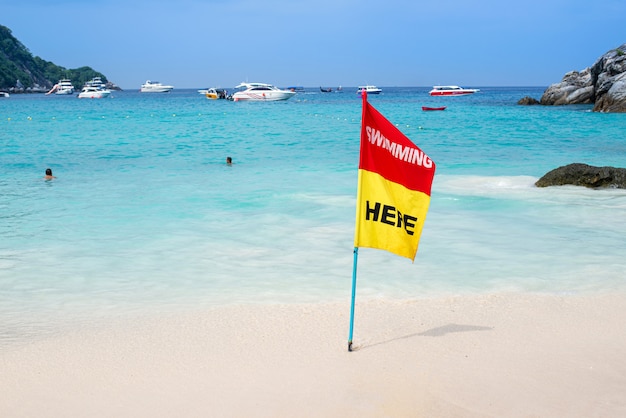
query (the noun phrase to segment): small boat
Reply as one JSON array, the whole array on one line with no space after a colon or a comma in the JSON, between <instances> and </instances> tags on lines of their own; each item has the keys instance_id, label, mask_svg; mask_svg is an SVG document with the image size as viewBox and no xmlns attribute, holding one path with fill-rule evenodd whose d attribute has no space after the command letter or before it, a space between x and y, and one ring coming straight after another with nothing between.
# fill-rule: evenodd
<instances>
[{"instance_id":1,"label":"small boat","mask_svg":"<svg viewBox=\"0 0 626 418\"><path fill-rule=\"evenodd\" d=\"M320 91L323 92L327 93L328 92L332 92L332 88L324 88L320 87Z\"/></svg>"},{"instance_id":2,"label":"small boat","mask_svg":"<svg viewBox=\"0 0 626 418\"><path fill-rule=\"evenodd\" d=\"M0 98L9 98L10 96L8 92L6 92L0 91Z\"/></svg>"},{"instance_id":3,"label":"small boat","mask_svg":"<svg viewBox=\"0 0 626 418\"><path fill-rule=\"evenodd\" d=\"M446 109L446 106L436 107L432 107L422 106L422 110L425 111L442 111Z\"/></svg>"},{"instance_id":4,"label":"small boat","mask_svg":"<svg viewBox=\"0 0 626 418\"><path fill-rule=\"evenodd\" d=\"M78 95L78 98L105 98L110 96L111 92L110 90L104 88L100 88L93 86L86 85Z\"/></svg>"},{"instance_id":5,"label":"small boat","mask_svg":"<svg viewBox=\"0 0 626 418\"><path fill-rule=\"evenodd\" d=\"M466 95L475 93L479 91L479 89L468 89L452 85L447 86L433 86L433 89L429 93L430 96L455 96Z\"/></svg>"},{"instance_id":6,"label":"small boat","mask_svg":"<svg viewBox=\"0 0 626 418\"><path fill-rule=\"evenodd\" d=\"M57 95L70 95L74 94L75 90L73 85L69 79L63 79L53 86L51 90L46 93L47 96L53 93Z\"/></svg>"},{"instance_id":7,"label":"small boat","mask_svg":"<svg viewBox=\"0 0 626 418\"><path fill-rule=\"evenodd\" d=\"M226 99L227 97L227 92L225 89L217 88L210 88L204 91L206 91L204 96L208 99Z\"/></svg>"},{"instance_id":8,"label":"small boat","mask_svg":"<svg viewBox=\"0 0 626 418\"><path fill-rule=\"evenodd\" d=\"M168 85L164 85L157 81L153 81L147 80L142 86L141 84L140 92L145 93L163 93L170 92L175 87Z\"/></svg>"},{"instance_id":9,"label":"small boat","mask_svg":"<svg viewBox=\"0 0 626 418\"><path fill-rule=\"evenodd\" d=\"M287 100L294 96L297 92L288 90L282 90L272 85L264 83L251 83L243 82L234 88L244 89L233 94L232 97L233 101L276 101Z\"/></svg>"},{"instance_id":10,"label":"small boat","mask_svg":"<svg viewBox=\"0 0 626 418\"><path fill-rule=\"evenodd\" d=\"M373 85L367 85L365 86L359 86L356 94L361 94L364 90L368 94L380 94L383 90Z\"/></svg>"}]
</instances>

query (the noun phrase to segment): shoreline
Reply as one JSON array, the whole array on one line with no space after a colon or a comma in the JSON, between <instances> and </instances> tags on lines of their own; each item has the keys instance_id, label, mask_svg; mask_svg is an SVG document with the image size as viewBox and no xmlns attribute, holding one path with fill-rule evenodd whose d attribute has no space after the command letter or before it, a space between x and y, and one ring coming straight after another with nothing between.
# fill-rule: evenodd
<instances>
[{"instance_id":1,"label":"shoreline","mask_svg":"<svg viewBox=\"0 0 626 418\"><path fill-rule=\"evenodd\" d=\"M626 337L622 324L626 311L626 293L557 296L522 293L502 293L403 300L381 299L356 301L353 353L347 351L349 303L228 306L138 318L122 318L26 344L15 344L0 350L0 415L5 417L26 416L154 417L195 416L271 417L282 416L317 417L322 416L373 417L388 416L487 417L557 416L564 417L619 416L626 414L626 362Z\"/></svg>"}]
</instances>

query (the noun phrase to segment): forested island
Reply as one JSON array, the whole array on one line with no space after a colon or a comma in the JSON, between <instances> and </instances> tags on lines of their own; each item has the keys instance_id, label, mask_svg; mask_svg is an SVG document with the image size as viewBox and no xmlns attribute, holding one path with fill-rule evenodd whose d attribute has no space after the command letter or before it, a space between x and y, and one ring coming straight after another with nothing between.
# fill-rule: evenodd
<instances>
[{"instance_id":1,"label":"forested island","mask_svg":"<svg viewBox=\"0 0 626 418\"><path fill-rule=\"evenodd\" d=\"M35 93L48 92L60 79L69 79L77 90L81 89L84 84L95 77L100 77L110 89L120 89L108 81L105 75L87 66L74 69L68 69L33 55L22 43L13 36L11 30L4 26L0 25L0 91L5 91L13 93Z\"/></svg>"}]
</instances>

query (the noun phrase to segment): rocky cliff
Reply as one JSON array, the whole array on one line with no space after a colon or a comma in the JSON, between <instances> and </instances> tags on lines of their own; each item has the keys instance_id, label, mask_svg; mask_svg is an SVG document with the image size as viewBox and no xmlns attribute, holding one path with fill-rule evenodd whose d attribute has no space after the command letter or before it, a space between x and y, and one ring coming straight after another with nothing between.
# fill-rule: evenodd
<instances>
[{"instance_id":1,"label":"rocky cliff","mask_svg":"<svg viewBox=\"0 0 626 418\"><path fill-rule=\"evenodd\" d=\"M626 112L626 43L604 54L591 66L581 71L572 71L567 73L559 83L553 84L546 89L541 98L540 103L544 105L589 104L594 104L593 111L604 112Z\"/></svg>"}]
</instances>

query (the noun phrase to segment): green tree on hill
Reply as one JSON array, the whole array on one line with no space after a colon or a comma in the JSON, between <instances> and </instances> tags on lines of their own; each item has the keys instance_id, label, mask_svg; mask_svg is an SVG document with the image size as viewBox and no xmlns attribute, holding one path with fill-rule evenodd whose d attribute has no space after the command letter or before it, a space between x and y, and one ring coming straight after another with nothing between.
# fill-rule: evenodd
<instances>
[{"instance_id":1,"label":"green tree on hill","mask_svg":"<svg viewBox=\"0 0 626 418\"><path fill-rule=\"evenodd\" d=\"M49 89L62 78L70 79L75 88L79 89L88 81L95 77L100 77L104 82L108 82L105 76L89 67L85 66L75 69L67 69L33 55L22 43L13 36L11 30L4 26L0 25L0 90L7 90L15 87L18 79L25 89L39 86L44 89Z\"/></svg>"}]
</instances>

